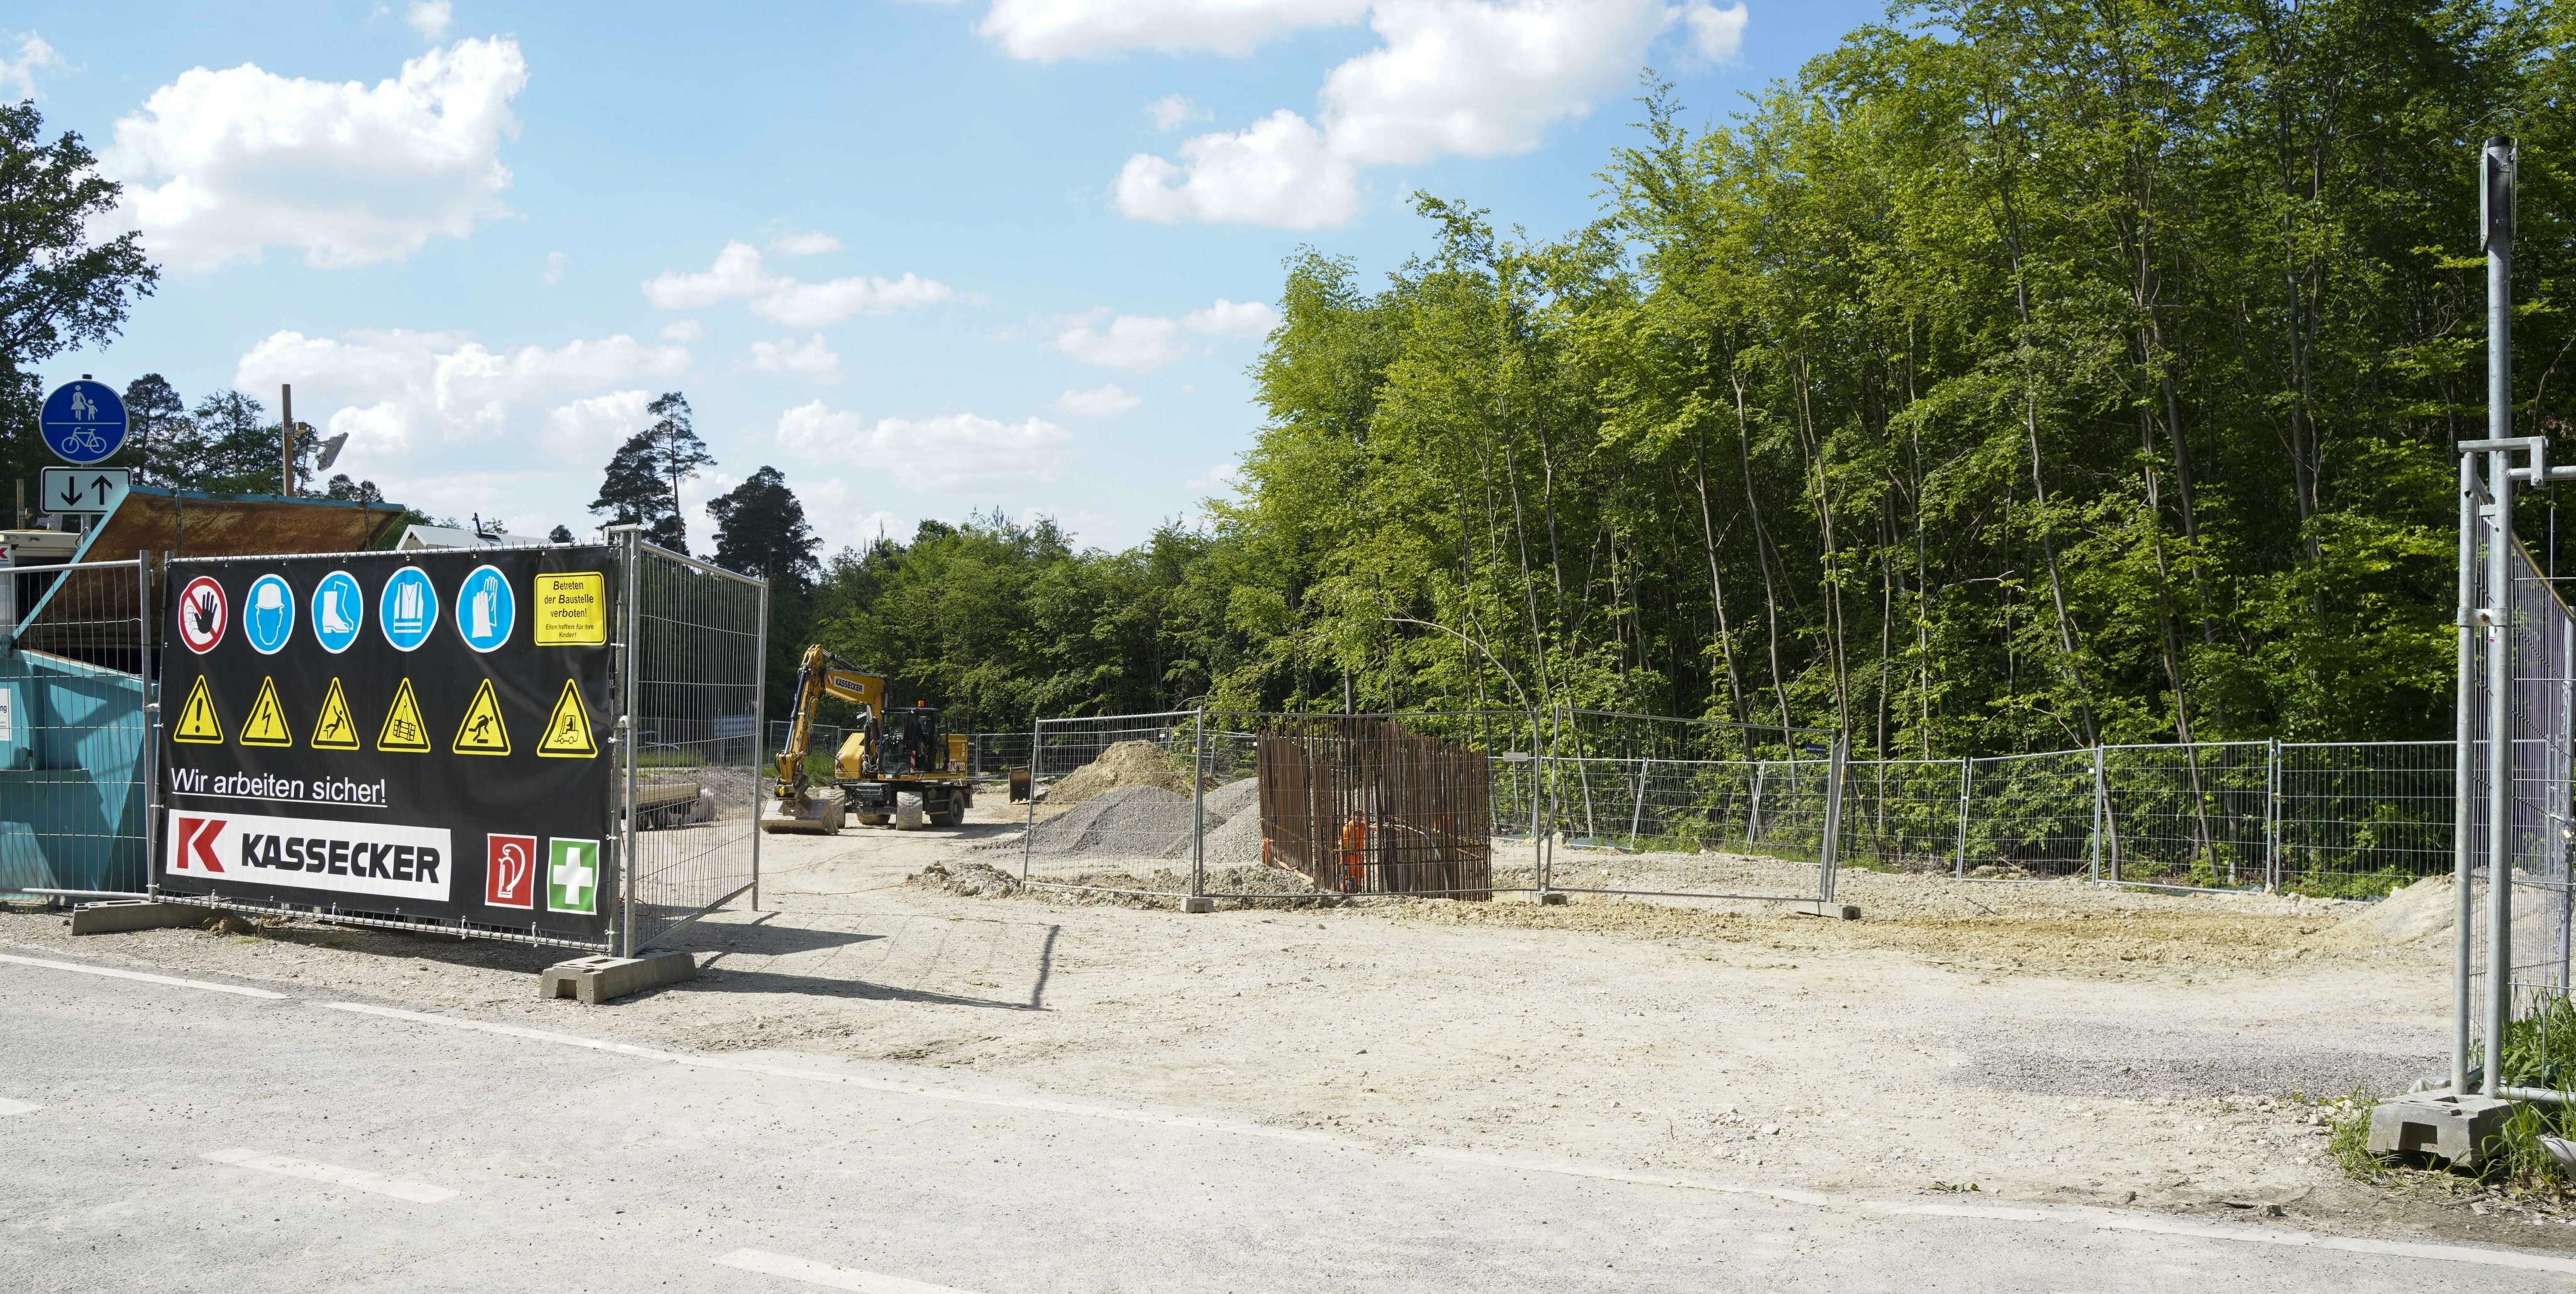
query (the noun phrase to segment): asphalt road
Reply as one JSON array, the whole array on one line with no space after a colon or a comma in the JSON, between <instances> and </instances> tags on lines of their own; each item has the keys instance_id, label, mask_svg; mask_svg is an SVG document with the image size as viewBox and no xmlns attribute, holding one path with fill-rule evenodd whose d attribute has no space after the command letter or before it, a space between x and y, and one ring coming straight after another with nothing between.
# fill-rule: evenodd
<instances>
[{"instance_id":1,"label":"asphalt road","mask_svg":"<svg viewBox=\"0 0 2576 1294\"><path fill-rule=\"evenodd\" d=\"M220 981L100 974L64 960L5 954L0 974L0 1290L460 1290L961 1291L1828 1290L2373 1291L2565 1289L2576 1259L2504 1248L2322 1238L2255 1224L2202 1224L2155 1214L1982 1205L1975 1198L1840 1198L1582 1164L1542 1164L1422 1148L1399 1154L1326 1135L1229 1123L1122 1103L1114 1093L1047 1092L959 1079L939 1070L757 1053L683 1055L616 1043L612 1008L579 1037Z\"/></svg>"}]
</instances>

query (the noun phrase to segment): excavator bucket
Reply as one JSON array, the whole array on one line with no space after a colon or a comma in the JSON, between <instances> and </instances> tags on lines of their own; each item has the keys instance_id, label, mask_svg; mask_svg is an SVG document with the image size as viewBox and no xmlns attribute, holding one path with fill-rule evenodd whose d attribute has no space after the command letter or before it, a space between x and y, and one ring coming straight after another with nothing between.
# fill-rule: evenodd
<instances>
[{"instance_id":1,"label":"excavator bucket","mask_svg":"<svg viewBox=\"0 0 2576 1294\"><path fill-rule=\"evenodd\" d=\"M774 833L835 834L843 827L845 817L843 796L837 788L816 788L797 799L783 799L773 796L764 797L760 825L762 831Z\"/></svg>"}]
</instances>

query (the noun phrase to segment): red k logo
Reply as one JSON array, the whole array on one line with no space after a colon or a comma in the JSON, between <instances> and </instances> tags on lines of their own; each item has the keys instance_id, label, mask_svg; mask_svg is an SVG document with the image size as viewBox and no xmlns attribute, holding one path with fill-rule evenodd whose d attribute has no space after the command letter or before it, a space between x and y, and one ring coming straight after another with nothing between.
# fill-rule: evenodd
<instances>
[{"instance_id":1,"label":"red k logo","mask_svg":"<svg viewBox=\"0 0 2576 1294\"><path fill-rule=\"evenodd\" d=\"M215 850L216 839L224 823L222 819L179 816L177 820L177 864L175 870L222 874L224 869Z\"/></svg>"}]
</instances>

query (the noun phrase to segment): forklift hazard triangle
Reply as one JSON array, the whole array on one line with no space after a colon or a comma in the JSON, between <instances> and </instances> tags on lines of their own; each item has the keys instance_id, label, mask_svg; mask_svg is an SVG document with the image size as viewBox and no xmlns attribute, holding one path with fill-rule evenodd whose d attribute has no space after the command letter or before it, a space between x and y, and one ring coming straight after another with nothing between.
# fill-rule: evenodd
<instances>
[{"instance_id":1,"label":"forklift hazard triangle","mask_svg":"<svg viewBox=\"0 0 2576 1294\"><path fill-rule=\"evenodd\" d=\"M453 753L464 755L488 755L505 756L511 753L509 737L490 679L486 678L479 685L461 722L452 746Z\"/></svg>"},{"instance_id":2,"label":"forklift hazard triangle","mask_svg":"<svg viewBox=\"0 0 2576 1294\"><path fill-rule=\"evenodd\" d=\"M378 751L427 753L433 748L426 735L426 728L409 678L401 679L376 743Z\"/></svg>"},{"instance_id":3,"label":"forklift hazard triangle","mask_svg":"<svg viewBox=\"0 0 2576 1294\"><path fill-rule=\"evenodd\" d=\"M331 681L310 741L312 748L334 750L356 750L361 746L340 680L334 677Z\"/></svg>"},{"instance_id":4,"label":"forklift hazard triangle","mask_svg":"<svg viewBox=\"0 0 2576 1294\"><path fill-rule=\"evenodd\" d=\"M252 711L245 723L239 741L244 746L291 746L293 738L275 688L273 677L264 677Z\"/></svg>"},{"instance_id":5,"label":"forklift hazard triangle","mask_svg":"<svg viewBox=\"0 0 2576 1294\"><path fill-rule=\"evenodd\" d=\"M221 744L225 737L212 702L206 678L200 674L184 702L172 739L177 742L195 744Z\"/></svg>"},{"instance_id":6,"label":"forklift hazard triangle","mask_svg":"<svg viewBox=\"0 0 2576 1294\"><path fill-rule=\"evenodd\" d=\"M580 696L577 681L567 678L562 693L547 721L544 737L536 753L542 757L571 758L594 758L598 752L593 737L591 724Z\"/></svg>"}]
</instances>

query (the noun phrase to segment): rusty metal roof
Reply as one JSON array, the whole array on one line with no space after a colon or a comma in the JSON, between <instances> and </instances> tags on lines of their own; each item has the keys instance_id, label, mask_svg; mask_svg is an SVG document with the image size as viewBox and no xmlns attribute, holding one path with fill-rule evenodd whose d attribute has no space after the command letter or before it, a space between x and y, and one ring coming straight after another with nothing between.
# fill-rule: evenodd
<instances>
[{"instance_id":1,"label":"rusty metal roof","mask_svg":"<svg viewBox=\"0 0 2576 1294\"><path fill-rule=\"evenodd\" d=\"M386 545L400 532L404 508L396 504L255 495L221 495L137 485L86 537L76 562L130 560L139 552L190 557L274 555L366 551Z\"/></svg>"}]
</instances>

